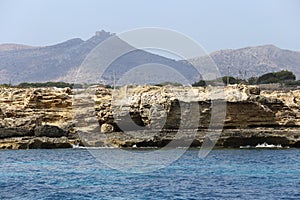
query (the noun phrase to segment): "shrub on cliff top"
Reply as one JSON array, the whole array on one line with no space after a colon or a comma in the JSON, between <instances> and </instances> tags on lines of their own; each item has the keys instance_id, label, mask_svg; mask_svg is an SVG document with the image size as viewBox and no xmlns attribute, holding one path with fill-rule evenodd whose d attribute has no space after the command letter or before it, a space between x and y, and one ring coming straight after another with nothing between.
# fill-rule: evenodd
<instances>
[{"instance_id":1,"label":"shrub on cliff top","mask_svg":"<svg viewBox=\"0 0 300 200\"><path fill-rule=\"evenodd\" d=\"M66 87L73 88L74 84L67 83L63 82L53 82L37 83L30 83L24 82L17 85L17 87L24 88L28 88L33 87L31 88L44 87L51 87L64 88Z\"/></svg>"},{"instance_id":2,"label":"shrub on cliff top","mask_svg":"<svg viewBox=\"0 0 300 200\"><path fill-rule=\"evenodd\" d=\"M290 81L294 81L296 78L296 77L292 72L285 70L283 70L283 71L271 73L268 73L261 76L257 79L257 83L260 84L277 83L282 83Z\"/></svg>"},{"instance_id":3,"label":"shrub on cliff top","mask_svg":"<svg viewBox=\"0 0 300 200\"><path fill-rule=\"evenodd\" d=\"M203 80L199 80L199 81L192 84L193 87L202 87L206 86L206 82Z\"/></svg>"},{"instance_id":4,"label":"shrub on cliff top","mask_svg":"<svg viewBox=\"0 0 300 200\"><path fill-rule=\"evenodd\" d=\"M182 86L182 84L181 83L171 82L161 82L163 83L155 84L155 86L160 86L160 87L169 85L174 86Z\"/></svg>"},{"instance_id":5,"label":"shrub on cliff top","mask_svg":"<svg viewBox=\"0 0 300 200\"><path fill-rule=\"evenodd\" d=\"M0 87L5 88L12 87L12 85L10 84L0 84Z\"/></svg>"}]
</instances>

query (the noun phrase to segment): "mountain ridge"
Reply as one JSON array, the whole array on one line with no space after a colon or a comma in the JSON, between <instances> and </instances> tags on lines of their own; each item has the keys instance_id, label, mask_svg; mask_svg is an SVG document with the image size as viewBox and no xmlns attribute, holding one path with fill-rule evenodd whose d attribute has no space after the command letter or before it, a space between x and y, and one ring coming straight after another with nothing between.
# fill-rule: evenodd
<instances>
[{"instance_id":1,"label":"mountain ridge","mask_svg":"<svg viewBox=\"0 0 300 200\"><path fill-rule=\"evenodd\" d=\"M193 58L187 61L177 61L165 57L141 50L136 50L127 55L121 57L112 63L110 67L102 77L104 82L108 84L113 84L113 74L116 73L118 79L129 71L134 67L151 63L156 63L162 65L171 67L192 83L201 78L191 64L202 67L211 64L211 59L214 61L222 76L230 75L235 77L244 78L248 78L254 76L259 76L266 73L284 70L288 70L294 72L298 79L300 76L300 52L285 49L281 49L271 44L257 46L247 47L236 49L225 49L213 52L206 56ZM56 44L47 46L39 47L15 44L0 44L0 83L11 83L16 84L22 82L36 82L59 81L72 82L85 58L97 45L115 34L101 30L93 36L85 41L80 38L75 38ZM134 76L134 78L142 80L149 78L154 78L156 82L178 81L182 79L171 79L171 74L166 73L159 78L146 72ZM153 66L159 74L158 66Z\"/></svg>"},{"instance_id":2,"label":"mountain ridge","mask_svg":"<svg viewBox=\"0 0 300 200\"><path fill-rule=\"evenodd\" d=\"M53 45L31 49L27 49L10 51L0 51L0 83L8 83L17 84L21 82L38 82L57 81L74 82L80 67L89 53L103 41L115 35L109 32L99 31L92 37L85 41L79 38L70 39L64 42ZM201 77L197 75L196 70L190 64L178 62L174 60L157 55L141 50L135 49L128 44L117 37L114 37L114 48L123 47L133 50L125 55L122 55L111 63L101 78L103 83L109 84L113 84L113 75L115 71L119 80L123 75L131 70L132 68L151 63L154 67L157 64L169 66L185 76L187 80L197 81ZM157 71L158 75L156 76L155 83L167 81L173 82L178 80L166 73L162 74ZM135 74L130 77L138 77L140 82L137 83L143 82L146 76L150 78L148 73L147 73L137 75ZM90 72L90 74L85 74L85 79L81 80L81 82L88 82L89 76L94 74ZM108 53L115 50L113 49L108 49Z\"/></svg>"},{"instance_id":3,"label":"mountain ridge","mask_svg":"<svg viewBox=\"0 0 300 200\"><path fill-rule=\"evenodd\" d=\"M37 48L39 47L33 46L22 44L6 43L2 43L4 44L0 44L0 51L12 51L17 50L30 49Z\"/></svg>"},{"instance_id":4,"label":"mountain ridge","mask_svg":"<svg viewBox=\"0 0 300 200\"><path fill-rule=\"evenodd\" d=\"M278 48L277 46L270 44L257 46L247 47L236 49L226 49L212 52L208 55L214 60L220 71L223 76L229 75L241 78L249 78L253 76L259 76L266 73L274 72L282 70L288 70L293 72L300 79L300 51L295 51L284 49ZM203 64L207 58L203 57L197 57L189 60L192 64L197 65L200 63Z\"/></svg>"}]
</instances>

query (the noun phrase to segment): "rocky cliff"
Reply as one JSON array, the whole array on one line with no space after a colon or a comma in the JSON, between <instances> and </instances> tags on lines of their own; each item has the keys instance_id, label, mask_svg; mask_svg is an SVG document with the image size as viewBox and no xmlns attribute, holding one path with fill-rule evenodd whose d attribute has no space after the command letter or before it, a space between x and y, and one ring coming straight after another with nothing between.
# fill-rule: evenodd
<instances>
[{"instance_id":1,"label":"rocky cliff","mask_svg":"<svg viewBox=\"0 0 300 200\"><path fill-rule=\"evenodd\" d=\"M55 148L66 148L79 143L86 146L142 147L162 147L168 144L172 146L184 146L190 144L194 146L201 146L207 140L221 147L237 147L249 145L254 146L266 142L270 144L294 147L300 147L300 90L274 91L262 91L256 86L233 85L228 87L201 87L197 88L181 87L128 86L113 90L100 87L94 87L84 90L78 90L47 88L32 89L0 88L0 149Z\"/></svg>"},{"instance_id":2,"label":"rocky cliff","mask_svg":"<svg viewBox=\"0 0 300 200\"><path fill-rule=\"evenodd\" d=\"M72 126L73 121L72 108L72 104L71 89L63 89L63 90L51 88L31 89L5 88L0 88L0 148L5 149L17 149L40 148L64 148L71 147L71 144L76 142L75 132Z\"/></svg>"}]
</instances>

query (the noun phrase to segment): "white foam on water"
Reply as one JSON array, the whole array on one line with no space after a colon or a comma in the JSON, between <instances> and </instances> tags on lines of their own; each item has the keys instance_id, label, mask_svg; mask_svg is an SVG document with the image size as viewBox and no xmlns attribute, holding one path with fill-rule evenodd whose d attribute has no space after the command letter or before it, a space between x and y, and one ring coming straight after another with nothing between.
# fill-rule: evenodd
<instances>
[{"instance_id":1,"label":"white foam on water","mask_svg":"<svg viewBox=\"0 0 300 200\"><path fill-rule=\"evenodd\" d=\"M283 148L281 144L276 145L272 144L269 144L265 142L264 143L256 145L255 148Z\"/></svg>"},{"instance_id":2,"label":"white foam on water","mask_svg":"<svg viewBox=\"0 0 300 200\"><path fill-rule=\"evenodd\" d=\"M247 145L238 147L241 149L254 149L265 148L269 149L268 148L272 149L287 148L287 149L291 147L287 146L284 147L280 144L276 145L272 144L269 144L265 142L261 144L259 144L255 146Z\"/></svg>"}]
</instances>

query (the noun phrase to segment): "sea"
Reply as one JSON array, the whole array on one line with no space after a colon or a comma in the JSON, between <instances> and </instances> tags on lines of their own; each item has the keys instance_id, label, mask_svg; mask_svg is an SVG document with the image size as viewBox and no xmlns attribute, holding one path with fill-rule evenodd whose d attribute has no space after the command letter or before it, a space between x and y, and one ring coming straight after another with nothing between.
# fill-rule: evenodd
<instances>
[{"instance_id":1,"label":"sea","mask_svg":"<svg viewBox=\"0 0 300 200\"><path fill-rule=\"evenodd\" d=\"M164 167L151 171L134 173L134 169L130 171L123 171L110 166L95 156L95 152L102 155L108 155L116 149L81 149L29 150L0 150L0 199L47 199L51 200L60 199L105 199L109 200L114 199L248 199L300 199L300 149L221 149L213 150L205 157L199 158L199 149L177 149L182 155ZM155 150L135 149L129 149L124 151L143 154ZM124 167L123 158L113 157L114 163L120 161L120 165ZM164 150L164 156L172 157L174 152L169 154L168 150Z\"/></svg>"}]
</instances>

